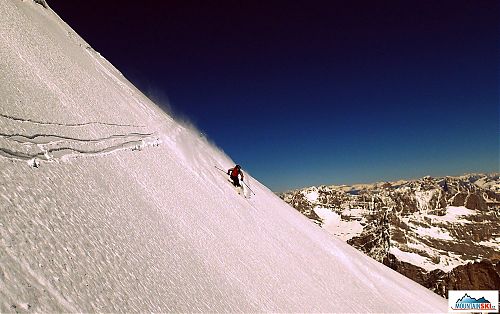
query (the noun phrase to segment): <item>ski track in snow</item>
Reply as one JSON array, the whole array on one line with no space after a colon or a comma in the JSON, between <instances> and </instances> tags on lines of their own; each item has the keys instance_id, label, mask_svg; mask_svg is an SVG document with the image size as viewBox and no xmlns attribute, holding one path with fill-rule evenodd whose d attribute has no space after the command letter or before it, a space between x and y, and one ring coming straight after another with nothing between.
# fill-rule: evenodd
<instances>
[{"instance_id":1,"label":"ski track in snow","mask_svg":"<svg viewBox=\"0 0 500 314\"><path fill-rule=\"evenodd\" d=\"M7 115L0 113L0 117L16 121L35 124L44 125L62 126L67 127L80 127L84 126L93 125L93 124L110 126L124 127L145 128L145 126L125 124L110 123L93 121L89 122L77 123L66 123L48 122L38 121L30 119L25 119L17 117Z\"/></svg>"},{"instance_id":2,"label":"ski track in snow","mask_svg":"<svg viewBox=\"0 0 500 314\"><path fill-rule=\"evenodd\" d=\"M36 134L32 135L12 134L6 134L0 133L0 137L6 138L23 144L47 144L61 142L68 140L82 142L100 142L111 139L123 138L134 137L145 137L152 136L154 133L139 133L117 134L97 139L89 139L75 138L54 134Z\"/></svg>"},{"instance_id":3,"label":"ski track in snow","mask_svg":"<svg viewBox=\"0 0 500 314\"><path fill-rule=\"evenodd\" d=\"M120 150L140 150L149 146L158 146L160 141L153 132L140 132L136 131L126 132L119 132L112 129L135 128L144 128L140 126L101 122L91 122L67 124L63 123L37 121L10 116L0 113L0 117L9 119L14 129L22 130L19 124L29 123L32 130L30 134L23 134L22 132L0 133L0 157L21 161L29 161L30 166L39 167L39 161L67 161L72 158L80 157L103 156ZM96 125L111 127L113 132L109 135L97 137L84 137L80 134L91 134L96 132ZM59 134L55 131L43 133L35 128L50 126L58 128ZM78 136L65 135L71 128L78 127ZM107 132L98 128L97 133Z\"/></svg>"}]
</instances>

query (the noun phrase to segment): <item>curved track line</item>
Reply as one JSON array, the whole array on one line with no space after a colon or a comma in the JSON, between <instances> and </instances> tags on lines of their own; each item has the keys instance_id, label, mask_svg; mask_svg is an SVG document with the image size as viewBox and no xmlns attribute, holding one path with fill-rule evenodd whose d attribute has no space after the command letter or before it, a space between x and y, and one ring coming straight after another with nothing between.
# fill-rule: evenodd
<instances>
[{"instance_id":1,"label":"curved track line","mask_svg":"<svg viewBox=\"0 0 500 314\"><path fill-rule=\"evenodd\" d=\"M38 121L30 119L24 119L12 116L10 116L0 113L0 117L16 121L24 122L42 125L54 125L58 126L75 127L80 127L90 125L96 125L94 124L101 125L111 126L122 127L132 127L143 128L147 126L145 126L128 124L122 124L110 123L93 121L89 122L73 124L68 124L53 122L48 122Z\"/></svg>"},{"instance_id":2,"label":"curved track line","mask_svg":"<svg viewBox=\"0 0 500 314\"><path fill-rule=\"evenodd\" d=\"M91 143L98 143L113 139L124 138L122 139L133 137L146 138L154 135L154 133L134 133L112 135L107 137L92 139L84 139L58 135L54 134L38 134L30 135L14 134L10 134L0 133L0 137L3 137L9 140L24 144L28 143L33 144L47 144L60 142L66 140L78 142ZM36 138L42 138L37 141ZM49 140L53 138L54 140Z\"/></svg>"}]
</instances>

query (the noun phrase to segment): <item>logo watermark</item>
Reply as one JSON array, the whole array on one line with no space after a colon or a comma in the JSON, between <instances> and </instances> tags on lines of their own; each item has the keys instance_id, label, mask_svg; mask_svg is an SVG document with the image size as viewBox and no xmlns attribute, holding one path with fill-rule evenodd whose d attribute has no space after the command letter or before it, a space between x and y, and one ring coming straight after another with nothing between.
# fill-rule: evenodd
<instances>
[{"instance_id":1,"label":"logo watermark","mask_svg":"<svg viewBox=\"0 0 500 314\"><path fill-rule=\"evenodd\" d=\"M448 312L471 312L494 313L499 313L499 290L450 290L448 293Z\"/></svg>"}]
</instances>

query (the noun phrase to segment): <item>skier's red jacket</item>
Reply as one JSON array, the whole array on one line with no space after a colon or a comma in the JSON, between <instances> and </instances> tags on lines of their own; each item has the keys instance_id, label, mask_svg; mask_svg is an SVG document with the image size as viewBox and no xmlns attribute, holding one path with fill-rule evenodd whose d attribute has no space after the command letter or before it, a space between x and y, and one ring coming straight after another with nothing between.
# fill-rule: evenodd
<instances>
[{"instance_id":1,"label":"skier's red jacket","mask_svg":"<svg viewBox=\"0 0 500 314\"><path fill-rule=\"evenodd\" d=\"M238 177L238 174L241 174L241 178L243 179L243 172L239 169L236 167L233 168L229 169L228 172L228 174L229 172L231 177Z\"/></svg>"}]
</instances>

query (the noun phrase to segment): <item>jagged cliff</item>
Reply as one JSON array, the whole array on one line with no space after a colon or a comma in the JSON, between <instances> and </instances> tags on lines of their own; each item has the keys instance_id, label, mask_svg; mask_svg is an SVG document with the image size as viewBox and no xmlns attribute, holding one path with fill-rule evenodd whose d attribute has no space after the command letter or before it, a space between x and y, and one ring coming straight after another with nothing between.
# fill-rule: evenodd
<instances>
[{"instance_id":1,"label":"jagged cliff","mask_svg":"<svg viewBox=\"0 0 500 314\"><path fill-rule=\"evenodd\" d=\"M447 289L498 289L498 261L500 257L500 182L498 174L471 174L458 177L447 177L439 178L425 177L420 179L347 186L329 186L311 187L280 194L283 199L315 222L361 251L443 296L447 295Z\"/></svg>"}]
</instances>

